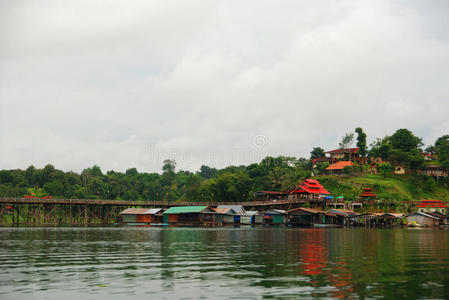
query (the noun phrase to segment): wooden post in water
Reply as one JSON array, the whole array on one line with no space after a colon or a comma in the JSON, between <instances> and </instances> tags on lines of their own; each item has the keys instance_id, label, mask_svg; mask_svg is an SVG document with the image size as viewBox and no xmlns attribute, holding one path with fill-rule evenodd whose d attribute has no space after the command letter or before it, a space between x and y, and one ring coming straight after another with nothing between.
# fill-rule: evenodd
<instances>
[{"instance_id":1,"label":"wooden post in water","mask_svg":"<svg viewBox=\"0 0 449 300\"><path fill-rule=\"evenodd\" d=\"M16 207L17 209L17 211L16 222L18 226L20 222L20 209L19 207L21 206L17 205Z\"/></svg>"},{"instance_id":2,"label":"wooden post in water","mask_svg":"<svg viewBox=\"0 0 449 300\"><path fill-rule=\"evenodd\" d=\"M89 224L88 223L88 204L86 204L84 208L84 211L85 225Z\"/></svg>"},{"instance_id":3,"label":"wooden post in water","mask_svg":"<svg viewBox=\"0 0 449 300\"><path fill-rule=\"evenodd\" d=\"M43 216L44 214L43 221L44 226L47 222L47 206L45 203L43 206Z\"/></svg>"},{"instance_id":4,"label":"wooden post in water","mask_svg":"<svg viewBox=\"0 0 449 300\"><path fill-rule=\"evenodd\" d=\"M1 208L1 213L0 211L1 215L1 218L0 223L6 223L5 214L5 206L3 205L0 206Z\"/></svg>"},{"instance_id":5,"label":"wooden post in water","mask_svg":"<svg viewBox=\"0 0 449 300\"><path fill-rule=\"evenodd\" d=\"M28 224L32 223L30 221L30 210L32 205L28 204L30 205L27 205L27 212L26 223Z\"/></svg>"},{"instance_id":6,"label":"wooden post in water","mask_svg":"<svg viewBox=\"0 0 449 300\"><path fill-rule=\"evenodd\" d=\"M69 224L72 225L72 205L69 204Z\"/></svg>"}]
</instances>

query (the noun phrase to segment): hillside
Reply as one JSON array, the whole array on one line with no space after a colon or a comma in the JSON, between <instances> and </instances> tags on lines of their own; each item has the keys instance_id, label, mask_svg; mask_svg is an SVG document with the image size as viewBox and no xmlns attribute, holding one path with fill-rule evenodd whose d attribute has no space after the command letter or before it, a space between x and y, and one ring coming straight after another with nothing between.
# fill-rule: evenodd
<instances>
[{"instance_id":1,"label":"hillside","mask_svg":"<svg viewBox=\"0 0 449 300\"><path fill-rule=\"evenodd\" d=\"M378 199L382 200L407 201L425 199L439 199L449 201L449 189L443 185L437 183L429 177L402 175L390 175L386 176L378 175L365 175L357 177L321 176L316 177L326 189L336 196L343 195L348 200L355 200L364 188L372 188L374 192L378 195Z\"/></svg>"}]
</instances>

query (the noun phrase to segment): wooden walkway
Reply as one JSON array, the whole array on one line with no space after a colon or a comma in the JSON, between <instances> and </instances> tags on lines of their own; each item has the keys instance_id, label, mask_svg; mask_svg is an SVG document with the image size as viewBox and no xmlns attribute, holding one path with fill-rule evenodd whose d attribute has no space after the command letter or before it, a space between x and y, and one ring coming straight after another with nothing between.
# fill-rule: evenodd
<instances>
[{"instance_id":1,"label":"wooden walkway","mask_svg":"<svg viewBox=\"0 0 449 300\"><path fill-rule=\"evenodd\" d=\"M0 204L49 204L72 205L90 205L113 206L129 206L152 207L160 207L162 208L176 206L205 206L228 205L241 205L245 207L250 207L273 206L293 204L299 203L298 200L277 200L261 201L239 202L177 202L155 201L142 201L120 200L105 200L83 199L51 199L29 198L11 198L5 197L0 199Z\"/></svg>"},{"instance_id":2,"label":"wooden walkway","mask_svg":"<svg viewBox=\"0 0 449 300\"><path fill-rule=\"evenodd\" d=\"M71 225L80 224L110 224L117 221L121 211L130 207L155 208L166 208L174 206L206 206L229 205L241 205L247 210L251 210L266 211L274 208L287 210L297 207L307 200L277 200L261 201L239 202L182 202L148 201L114 200L74 199L51 199L29 198L6 198L0 198L0 224L37 224L52 225L67 224Z\"/></svg>"}]
</instances>

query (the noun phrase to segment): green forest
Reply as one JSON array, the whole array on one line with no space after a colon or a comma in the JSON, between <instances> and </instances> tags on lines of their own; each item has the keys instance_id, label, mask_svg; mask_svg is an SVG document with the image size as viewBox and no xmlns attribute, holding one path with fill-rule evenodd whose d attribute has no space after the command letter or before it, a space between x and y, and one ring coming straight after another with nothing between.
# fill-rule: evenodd
<instances>
[{"instance_id":1,"label":"green forest","mask_svg":"<svg viewBox=\"0 0 449 300\"><path fill-rule=\"evenodd\" d=\"M339 147L344 148L350 146L356 141L361 154L369 158L379 157L389 162L384 166L377 166L381 174L369 175L367 165L356 165L345 170L345 176L328 176L325 171L326 163L313 165L312 159L324 155L324 148L314 147L309 158L299 158L284 156L272 157L268 156L258 163L243 166L231 166L221 169L203 166L196 172L176 170L176 161L169 159L165 160L160 174L140 172L134 167L123 172L109 171L105 172L97 165L85 169L80 173L58 170L51 163L42 168L31 166L24 170L0 170L0 197L22 197L26 195L41 197L50 195L56 198L145 200L156 201L212 201L216 202L239 201L253 201L255 191L285 191L295 187L308 177L317 178L333 195L342 195L348 200L355 200L363 187L372 187L378 194L380 199L391 200L409 200L427 198L437 198L449 201L449 182L447 177L436 181L432 177L419 175L415 172L426 165L422 152L434 154L439 159L433 162L449 170L449 135L442 136L424 150L422 140L406 129L400 129L390 136L378 139L367 148L366 135L361 128L356 128L357 137L350 133L344 135ZM391 165L406 165L412 172L407 175L393 175Z\"/></svg>"}]
</instances>

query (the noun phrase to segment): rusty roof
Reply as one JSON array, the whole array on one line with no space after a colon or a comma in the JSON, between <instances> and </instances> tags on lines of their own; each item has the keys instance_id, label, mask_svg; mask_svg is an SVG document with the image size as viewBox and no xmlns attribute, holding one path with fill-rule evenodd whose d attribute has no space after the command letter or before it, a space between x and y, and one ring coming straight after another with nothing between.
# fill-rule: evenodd
<instances>
[{"instance_id":1,"label":"rusty roof","mask_svg":"<svg viewBox=\"0 0 449 300\"><path fill-rule=\"evenodd\" d=\"M218 213L225 214L238 214L231 208L220 208L216 207L218 208L214 208L214 211Z\"/></svg>"},{"instance_id":2,"label":"rusty roof","mask_svg":"<svg viewBox=\"0 0 449 300\"><path fill-rule=\"evenodd\" d=\"M321 213L325 213L324 211L317 209L311 208L299 207L301 208L297 208L289 210L286 212L288 213L300 210L312 213L313 214Z\"/></svg>"},{"instance_id":3,"label":"rusty roof","mask_svg":"<svg viewBox=\"0 0 449 300\"><path fill-rule=\"evenodd\" d=\"M128 208L126 209L119 214L141 215L156 214L162 210L161 208L150 209L144 208Z\"/></svg>"},{"instance_id":4,"label":"rusty roof","mask_svg":"<svg viewBox=\"0 0 449 300\"><path fill-rule=\"evenodd\" d=\"M338 215L349 216L354 216L359 215L356 212L348 210L342 209L332 209L326 212L329 213Z\"/></svg>"},{"instance_id":5,"label":"rusty roof","mask_svg":"<svg viewBox=\"0 0 449 300\"><path fill-rule=\"evenodd\" d=\"M347 148L343 149L339 148L341 149L330 150L332 151L327 151L326 153L332 154L349 153L349 152L354 153L358 153L359 149L360 148Z\"/></svg>"}]
</instances>

